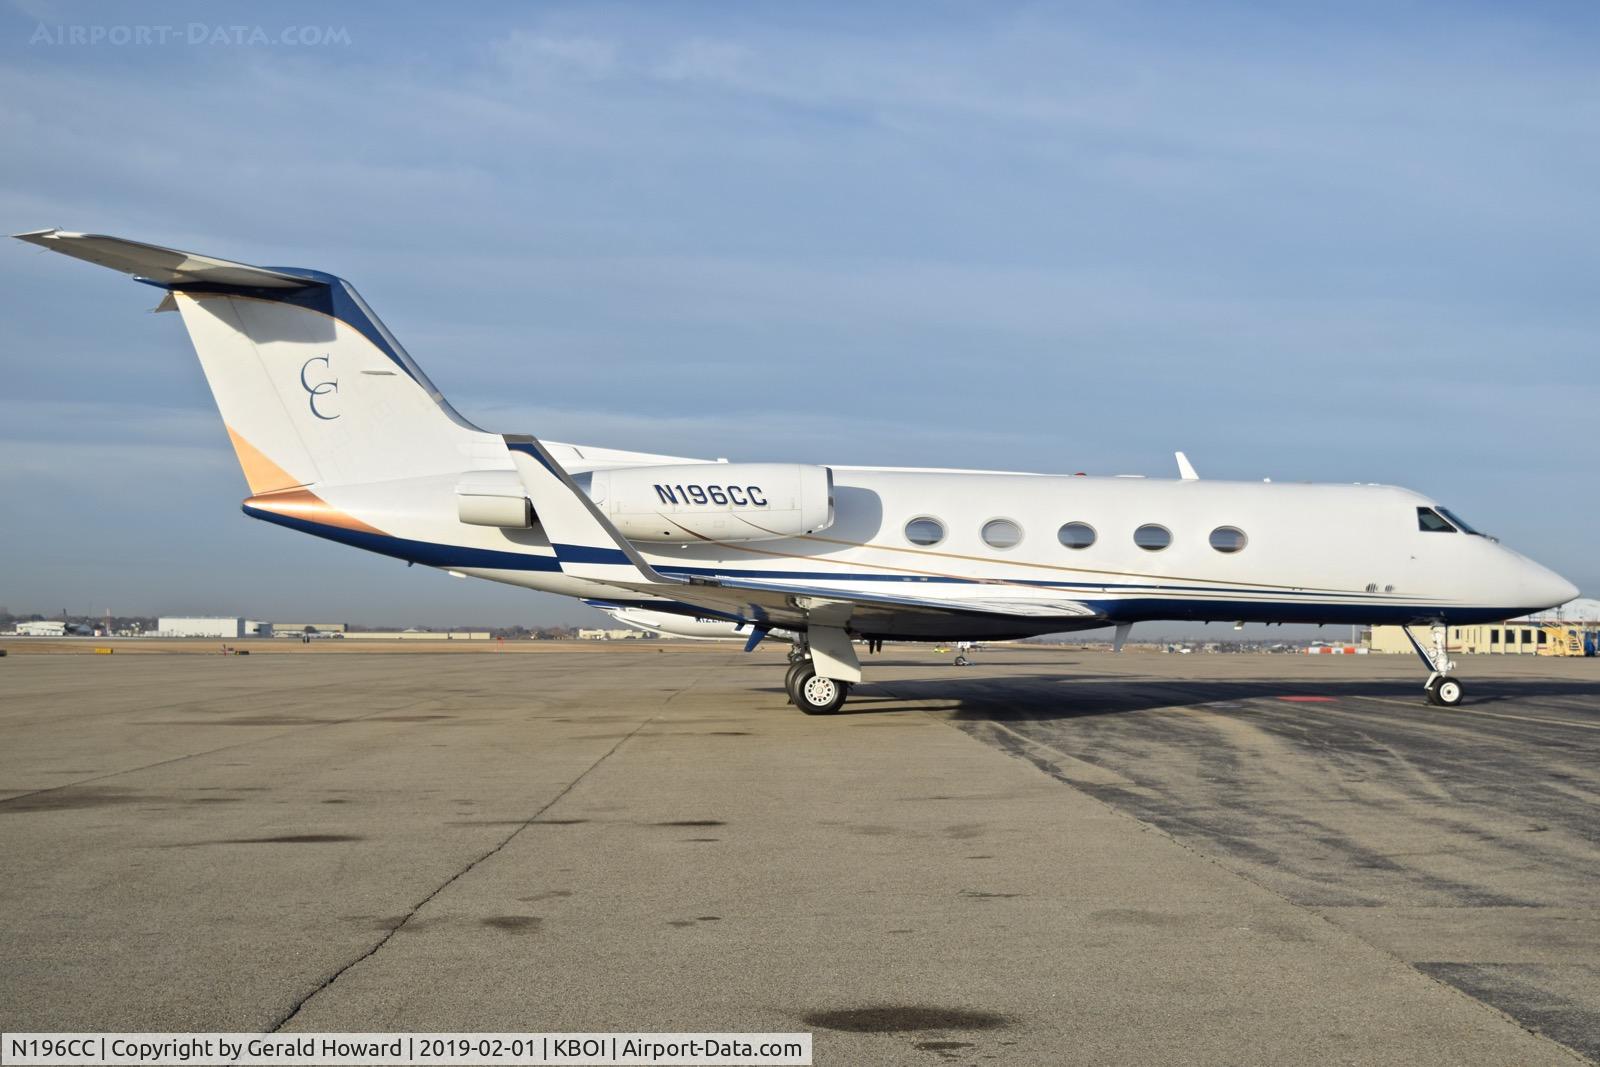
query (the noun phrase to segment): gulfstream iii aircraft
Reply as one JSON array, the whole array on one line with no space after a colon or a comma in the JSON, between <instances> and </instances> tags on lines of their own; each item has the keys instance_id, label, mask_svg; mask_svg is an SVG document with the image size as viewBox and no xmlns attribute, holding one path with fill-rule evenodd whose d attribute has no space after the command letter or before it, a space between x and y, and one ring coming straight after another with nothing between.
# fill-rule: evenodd
<instances>
[{"instance_id":1,"label":"gulfstream iii aircraft","mask_svg":"<svg viewBox=\"0 0 1600 1067\"><path fill-rule=\"evenodd\" d=\"M248 484L246 515L357 548L466 575L653 612L728 619L758 636L778 628L796 634L802 654L785 679L791 701L808 714L836 711L863 676L854 640L976 641L1116 626L1119 647L1131 624L1148 620L1397 624L1432 627L1432 643L1411 639L1427 670L1428 699L1453 706L1464 692L1446 652L1445 626L1500 620L1563 603L1578 594L1570 582L1475 530L1435 501L1407 489L1374 485L1201 481L1180 454L1180 479L1089 478L981 471L708 461L585 446L481 430L454 411L347 281L312 270L257 267L105 236L48 230L18 235L23 241L132 275L165 292L158 308L181 313Z\"/></svg>"}]
</instances>

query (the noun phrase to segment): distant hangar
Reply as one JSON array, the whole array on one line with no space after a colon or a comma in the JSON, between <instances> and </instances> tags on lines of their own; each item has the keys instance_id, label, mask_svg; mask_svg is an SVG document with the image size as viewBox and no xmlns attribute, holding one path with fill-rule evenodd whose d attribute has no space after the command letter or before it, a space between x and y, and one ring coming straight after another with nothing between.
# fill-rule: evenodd
<instances>
[{"instance_id":1,"label":"distant hangar","mask_svg":"<svg viewBox=\"0 0 1600 1067\"><path fill-rule=\"evenodd\" d=\"M1449 653L1573 656L1594 656L1600 653L1600 599L1579 598L1558 607L1501 623L1449 627L1447 635ZM1370 630L1369 647L1373 653L1415 653L1403 627L1397 626L1375 626Z\"/></svg>"}]
</instances>

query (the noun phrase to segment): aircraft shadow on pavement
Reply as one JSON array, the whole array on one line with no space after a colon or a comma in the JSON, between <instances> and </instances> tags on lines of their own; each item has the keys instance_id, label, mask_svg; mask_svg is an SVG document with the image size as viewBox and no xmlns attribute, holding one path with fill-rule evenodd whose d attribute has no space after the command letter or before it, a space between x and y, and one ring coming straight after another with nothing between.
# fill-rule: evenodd
<instances>
[{"instance_id":1,"label":"aircraft shadow on pavement","mask_svg":"<svg viewBox=\"0 0 1600 1067\"><path fill-rule=\"evenodd\" d=\"M1124 675L1044 674L1001 678L947 674L937 678L896 680L857 687L839 715L931 710L948 712L955 701L954 718L959 720L1016 721L1077 718L1206 705L1263 702L1284 707L1327 708L1406 714L1404 706L1359 700L1362 696L1415 704L1417 711L1449 715L1453 710L1429 706L1422 691L1421 678L1348 681L1252 679L1214 680L1130 678ZM1462 709L1480 708L1600 722L1600 680L1483 679L1462 676L1468 691Z\"/></svg>"}]
</instances>

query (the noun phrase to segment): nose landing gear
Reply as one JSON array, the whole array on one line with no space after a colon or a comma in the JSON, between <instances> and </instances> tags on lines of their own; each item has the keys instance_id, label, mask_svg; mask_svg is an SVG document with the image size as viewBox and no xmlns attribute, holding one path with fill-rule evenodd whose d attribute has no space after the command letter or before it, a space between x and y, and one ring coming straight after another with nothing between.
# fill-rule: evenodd
<instances>
[{"instance_id":1,"label":"nose landing gear","mask_svg":"<svg viewBox=\"0 0 1600 1067\"><path fill-rule=\"evenodd\" d=\"M1447 631L1445 625L1433 625L1431 648L1426 648L1419 642L1409 626L1403 628L1419 657L1430 672L1425 685L1428 701L1434 705L1452 707L1460 704L1464 695L1462 683L1451 674L1456 668L1455 663L1449 659L1447 651Z\"/></svg>"}]
</instances>

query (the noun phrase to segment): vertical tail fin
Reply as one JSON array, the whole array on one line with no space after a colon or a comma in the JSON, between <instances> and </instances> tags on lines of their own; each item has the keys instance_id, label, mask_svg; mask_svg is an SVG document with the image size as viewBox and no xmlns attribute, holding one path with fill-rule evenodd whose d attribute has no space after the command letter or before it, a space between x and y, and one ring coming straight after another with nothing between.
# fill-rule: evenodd
<instances>
[{"instance_id":1,"label":"vertical tail fin","mask_svg":"<svg viewBox=\"0 0 1600 1067\"><path fill-rule=\"evenodd\" d=\"M456 414L350 285L337 277L309 270L255 267L110 237L50 231L18 235L21 240L123 272L169 292L161 308L180 311L253 495L260 496L319 484L346 485L458 471L473 465L468 458L486 445L504 454L498 438L476 429Z\"/></svg>"}]
</instances>

